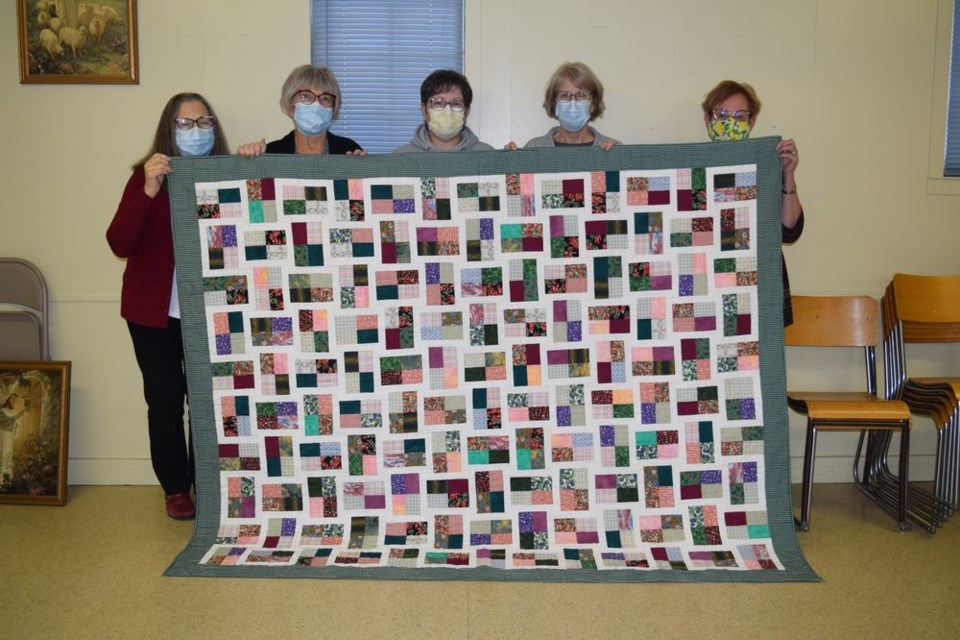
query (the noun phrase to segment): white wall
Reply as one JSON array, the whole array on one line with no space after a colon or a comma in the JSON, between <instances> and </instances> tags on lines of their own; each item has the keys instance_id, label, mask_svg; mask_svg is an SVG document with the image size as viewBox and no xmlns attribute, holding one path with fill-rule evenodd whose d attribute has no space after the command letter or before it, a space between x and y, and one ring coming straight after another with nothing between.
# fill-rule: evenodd
<instances>
[{"instance_id":1,"label":"white wall","mask_svg":"<svg viewBox=\"0 0 960 640\"><path fill-rule=\"evenodd\" d=\"M560 61L584 60L606 85L608 111L597 128L628 143L687 142L705 139L699 107L704 92L726 76L753 83L764 102L756 134L795 137L800 151L799 186L808 219L803 239L786 252L795 294L863 293L879 297L894 272L960 273L960 181L935 180L942 139L943 101L950 1L928 0L726 0L632 0L467 0L466 70L477 94L470 122L482 139L498 146L542 134L551 125L540 105L545 81ZM213 101L233 145L262 137L273 139L290 129L276 102L281 82L292 67L309 61L309 0L143 0L139 1L140 85L20 85L18 79L15 2L0 5L0 29L9 36L2 41L0 120L8 149L0 198L0 254L29 258L45 272L52 293L52 356L73 361L70 483L152 483L140 382L125 326L118 314L122 262L112 256L103 237L133 162L146 151L162 105L172 93L197 90ZM859 385L862 374L860 361L827 354L808 355L788 350L790 386ZM818 480L848 480L853 439L845 434L823 437L818 456ZM932 422L916 419L911 476L930 478L934 443ZM960 346L911 350L918 373L956 372ZM795 471L802 452L803 422L794 415L791 430Z\"/></svg>"}]
</instances>

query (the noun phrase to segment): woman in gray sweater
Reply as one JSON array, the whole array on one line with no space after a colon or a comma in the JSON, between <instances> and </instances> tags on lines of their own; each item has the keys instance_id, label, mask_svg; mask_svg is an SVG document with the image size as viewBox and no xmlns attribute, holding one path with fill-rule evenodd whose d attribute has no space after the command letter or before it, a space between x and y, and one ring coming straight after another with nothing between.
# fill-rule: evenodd
<instances>
[{"instance_id":1,"label":"woman in gray sweater","mask_svg":"<svg viewBox=\"0 0 960 640\"><path fill-rule=\"evenodd\" d=\"M534 148L572 146L598 146L608 150L619 142L605 136L588 124L603 115L605 107L603 99L603 85L594 73L586 64L579 62L566 62L558 67L549 80L546 88L543 106L548 116L559 121L559 126L552 127L545 135L534 138L525 144L524 148ZM515 149L516 145L512 142L507 145L507 149Z\"/></svg>"}]
</instances>

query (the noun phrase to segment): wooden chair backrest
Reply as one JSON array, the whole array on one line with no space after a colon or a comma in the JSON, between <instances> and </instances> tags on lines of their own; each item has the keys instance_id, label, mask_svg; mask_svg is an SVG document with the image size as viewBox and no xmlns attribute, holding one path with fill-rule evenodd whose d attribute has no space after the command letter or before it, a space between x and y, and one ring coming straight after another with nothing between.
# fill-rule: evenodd
<instances>
[{"instance_id":1,"label":"wooden chair backrest","mask_svg":"<svg viewBox=\"0 0 960 640\"><path fill-rule=\"evenodd\" d=\"M905 342L960 342L960 275L934 276L895 274L891 284L895 317L903 324L903 338Z\"/></svg>"},{"instance_id":2,"label":"wooden chair backrest","mask_svg":"<svg viewBox=\"0 0 960 640\"><path fill-rule=\"evenodd\" d=\"M789 346L864 347L876 347L878 340L879 307L876 300L868 296L792 296L794 323L784 329L785 344Z\"/></svg>"}]
</instances>

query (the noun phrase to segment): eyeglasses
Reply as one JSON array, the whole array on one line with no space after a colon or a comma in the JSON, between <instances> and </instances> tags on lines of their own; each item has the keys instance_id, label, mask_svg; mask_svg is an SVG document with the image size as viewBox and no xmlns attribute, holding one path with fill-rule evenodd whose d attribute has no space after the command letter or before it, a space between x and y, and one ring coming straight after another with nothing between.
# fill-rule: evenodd
<instances>
[{"instance_id":1,"label":"eyeglasses","mask_svg":"<svg viewBox=\"0 0 960 640\"><path fill-rule=\"evenodd\" d=\"M590 92L580 90L576 92L559 92L556 97L556 101L566 103L574 100L577 102L587 102L591 100L591 96Z\"/></svg>"},{"instance_id":2,"label":"eyeglasses","mask_svg":"<svg viewBox=\"0 0 960 640\"><path fill-rule=\"evenodd\" d=\"M450 106L451 110L455 112L463 112L466 107L464 101L460 100L449 101L438 97L428 99L427 104L430 111L443 111L448 106Z\"/></svg>"},{"instance_id":3,"label":"eyeglasses","mask_svg":"<svg viewBox=\"0 0 960 640\"><path fill-rule=\"evenodd\" d=\"M301 104L308 105L318 101L322 107L330 108L334 106L337 98L335 95L328 93L317 94L309 90L299 90L294 95L294 100Z\"/></svg>"},{"instance_id":4,"label":"eyeglasses","mask_svg":"<svg viewBox=\"0 0 960 640\"><path fill-rule=\"evenodd\" d=\"M184 131L188 131L192 129L196 126L202 129L208 129L214 126L215 121L215 117L207 115L195 119L182 117L175 118L175 125L177 129Z\"/></svg>"},{"instance_id":5,"label":"eyeglasses","mask_svg":"<svg viewBox=\"0 0 960 640\"><path fill-rule=\"evenodd\" d=\"M751 113L747 110L740 110L732 111L720 108L722 109L715 109L711 112L715 120L722 120L733 119L742 122L747 121L750 117Z\"/></svg>"}]
</instances>

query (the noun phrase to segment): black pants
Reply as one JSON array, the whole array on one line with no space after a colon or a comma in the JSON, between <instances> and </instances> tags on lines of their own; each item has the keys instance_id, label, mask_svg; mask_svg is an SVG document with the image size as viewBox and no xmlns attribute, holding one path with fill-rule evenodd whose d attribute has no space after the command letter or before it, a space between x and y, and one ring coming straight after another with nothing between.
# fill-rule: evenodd
<instances>
[{"instance_id":1,"label":"black pants","mask_svg":"<svg viewBox=\"0 0 960 640\"><path fill-rule=\"evenodd\" d=\"M139 367L143 377L144 396L148 407L148 423L152 466L159 481L167 495L188 492L193 483L194 471L192 448L187 443L184 426L184 407L187 391L180 320L175 318L169 318L168 328L160 329L127 322Z\"/></svg>"}]
</instances>

